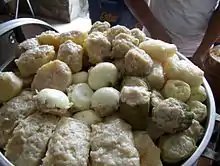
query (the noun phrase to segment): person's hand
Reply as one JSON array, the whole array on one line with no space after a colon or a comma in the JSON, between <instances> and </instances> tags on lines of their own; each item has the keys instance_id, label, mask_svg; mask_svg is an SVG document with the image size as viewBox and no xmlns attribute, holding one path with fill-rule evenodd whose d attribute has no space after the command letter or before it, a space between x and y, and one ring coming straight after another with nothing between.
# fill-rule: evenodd
<instances>
[{"instance_id":1,"label":"person's hand","mask_svg":"<svg viewBox=\"0 0 220 166\"><path fill-rule=\"evenodd\" d=\"M197 53L195 53L192 58L192 62L196 65L203 70L204 68L204 63L205 55L203 54L204 55Z\"/></svg>"}]
</instances>

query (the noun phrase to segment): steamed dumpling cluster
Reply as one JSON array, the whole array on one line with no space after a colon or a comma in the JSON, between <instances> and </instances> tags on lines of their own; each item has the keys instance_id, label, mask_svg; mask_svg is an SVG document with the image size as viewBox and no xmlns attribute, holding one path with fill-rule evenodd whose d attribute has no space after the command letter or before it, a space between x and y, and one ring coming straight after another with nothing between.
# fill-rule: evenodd
<instances>
[{"instance_id":1,"label":"steamed dumpling cluster","mask_svg":"<svg viewBox=\"0 0 220 166\"><path fill-rule=\"evenodd\" d=\"M89 32L72 31L61 34L53 31L47 31L40 34L19 44L20 55L15 61L17 72L0 72L0 85L1 90L0 103L5 103L0 110L0 132L0 137L0 148L6 148L6 155L14 165L28 165L39 163L43 160L43 165L51 164L64 163L75 166L84 165L94 165L103 163L107 166L130 164L136 166L143 166L147 165L162 166L163 162L170 163L177 163L189 157L196 149L196 145L205 132L202 125L206 120L208 113L205 103L207 96L203 83L204 74L202 70L187 60L180 59L175 45L146 37L142 31L136 28L130 30L124 26L118 25L111 27L109 23L99 21L93 24ZM22 143L16 146L12 146L19 139L24 139ZM18 156L12 151L18 147L21 151ZM37 155L34 159L29 151ZM92 163L87 163L89 156ZM111 158L106 158L107 154Z\"/></svg>"}]
</instances>

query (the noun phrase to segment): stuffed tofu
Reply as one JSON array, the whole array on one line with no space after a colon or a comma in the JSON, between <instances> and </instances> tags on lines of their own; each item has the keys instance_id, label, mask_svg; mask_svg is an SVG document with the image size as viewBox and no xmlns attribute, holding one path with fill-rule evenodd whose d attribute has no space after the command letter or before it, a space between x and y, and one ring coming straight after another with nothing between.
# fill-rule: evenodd
<instances>
[{"instance_id":1,"label":"stuffed tofu","mask_svg":"<svg viewBox=\"0 0 220 166\"><path fill-rule=\"evenodd\" d=\"M142 130L142 129L146 129L150 105L150 95L151 93L145 87L129 86L124 86L122 90L121 89L120 100L120 110L119 108L120 117L130 124L131 125L133 129Z\"/></svg>"},{"instance_id":2,"label":"stuffed tofu","mask_svg":"<svg viewBox=\"0 0 220 166\"><path fill-rule=\"evenodd\" d=\"M14 165L18 166L22 166L26 165L31 166L37 166L41 164L41 160L43 157L45 153L49 139L52 135L53 130L54 130L59 119L55 116L46 114L42 114L38 112L36 112L19 123L17 127L14 129L12 137L9 141L5 149L5 155Z\"/></svg>"},{"instance_id":3,"label":"stuffed tofu","mask_svg":"<svg viewBox=\"0 0 220 166\"><path fill-rule=\"evenodd\" d=\"M135 147L134 148L133 137L130 125L129 125L122 120L117 118L114 118L110 120L103 123L92 125L91 142L91 150L90 154L91 160L91 166L104 166L102 165L109 166L140 166L140 162L139 155Z\"/></svg>"},{"instance_id":4,"label":"stuffed tofu","mask_svg":"<svg viewBox=\"0 0 220 166\"><path fill-rule=\"evenodd\" d=\"M21 120L25 118L29 115L36 111L36 105L33 99L34 94L33 92L24 90L20 95L10 100L6 103L0 108L0 147L3 148L8 141L11 136L12 136L12 132L14 128L18 123Z\"/></svg>"},{"instance_id":5,"label":"stuffed tofu","mask_svg":"<svg viewBox=\"0 0 220 166\"><path fill-rule=\"evenodd\" d=\"M43 160L43 166L53 166L57 165L68 166L87 166L88 158L89 158L90 142L89 143L90 137L90 128L85 124L75 119L71 118L63 117L58 123L53 135L50 140L48 146L48 150L47 150L45 158Z\"/></svg>"},{"instance_id":6,"label":"stuffed tofu","mask_svg":"<svg viewBox=\"0 0 220 166\"><path fill-rule=\"evenodd\" d=\"M134 137L134 142L135 146L137 149L139 153L140 157L140 165L143 166L163 166L162 162L160 158L160 149L156 146L151 138L146 131L136 131L133 133Z\"/></svg>"}]
</instances>

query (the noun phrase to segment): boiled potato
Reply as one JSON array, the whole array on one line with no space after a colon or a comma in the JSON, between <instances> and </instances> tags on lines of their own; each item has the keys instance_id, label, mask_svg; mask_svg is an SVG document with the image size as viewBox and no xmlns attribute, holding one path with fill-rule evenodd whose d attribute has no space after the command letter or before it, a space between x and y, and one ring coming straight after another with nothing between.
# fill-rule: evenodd
<instances>
[{"instance_id":1,"label":"boiled potato","mask_svg":"<svg viewBox=\"0 0 220 166\"><path fill-rule=\"evenodd\" d=\"M118 78L118 72L116 66L114 64L107 62L103 62L96 65L96 66L89 71L88 83L91 88L95 90L99 89L100 88L109 86L113 86L115 85Z\"/></svg>"},{"instance_id":2,"label":"boiled potato","mask_svg":"<svg viewBox=\"0 0 220 166\"><path fill-rule=\"evenodd\" d=\"M70 86L67 90L67 93L70 100L73 104L73 109L70 111L75 112L84 110L88 110L90 107L91 103L91 99L93 95L93 91L92 90L88 85L89 84L83 83L78 83L80 84Z\"/></svg>"},{"instance_id":3,"label":"boiled potato","mask_svg":"<svg viewBox=\"0 0 220 166\"><path fill-rule=\"evenodd\" d=\"M120 92L117 90L111 87L104 87L99 89L92 95L91 102L91 107L100 117L104 117L110 115L115 112L116 112L119 106L119 104Z\"/></svg>"},{"instance_id":4,"label":"boiled potato","mask_svg":"<svg viewBox=\"0 0 220 166\"><path fill-rule=\"evenodd\" d=\"M1 90L0 97L0 103L7 101L19 94L21 92L23 84L23 81L12 72L0 72L0 92Z\"/></svg>"},{"instance_id":5,"label":"boiled potato","mask_svg":"<svg viewBox=\"0 0 220 166\"><path fill-rule=\"evenodd\" d=\"M102 121L102 120L98 114L97 114L92 110L87 110L79 112L78 112L73 115L73 118L80 120L89 125L98 123Z\"/></svg>"},{"instance_id":6,"label":"boiled potato","mask_svg":"<svg viewBox=\"0 0 220 166\"><path fill-rule=\"evenodd\" d=\"M23 87L26 88L30 88L31 86L31 84L34 78L34 76L29 76L31 77L25 77L21 78L23 82Z\"/></svg>"},{"instance_id":7,"label":"boiled potato","mask_svg":"<svg viewBox=\"0 0 220 166\"><path fill-rule=\"evenodd\" d=\"M55 53L54 48L53 46L45 45L41 45L36 47L35 47L32 49L30 49L23 53L21 55L18 59L15 60L15 62L21 74L21 76L26 77L30 76L36 73L39 68L43 65L55 59Z\"/></svg>"},{"instance_id":8,"label":"boiled potato","mask_svg":"<svg viewBox=\"0 0 220 166\"><path fill-rule=\"evenodd\" d=\"M34 77L34 75L32 75L28 77L22 77L20 72L18 71L16 71L13 73L23 81L23 88L30 88L32 82Z\"/></svg>"},{"instance_id":9,"label":"boiled potato","mask_svg":"<svg viewBox=\"0 0 220 166\"><path fill-rule=\"evenodd\" d=\"M72 74L71 70L68 66L68 65L63 62L59 60L54 60L42 66L42 67L38 69L37 73L35 76L31 86L32 89L41 90L47 88L55 89L63 91L65 91L68 86L72 83Z\"/></svg>"},{"instance_id":10,"label":"boiled potato","mask_svg":"<svg viewBox=\"0 0 220 166\"><path fill-rule=\"evenodd\" d=\"M46 88L42 90L35 95L34 98L37 104L36 104L39 110L43 112L52 114L61 116L68 115L69 115L68 109L72 106L72 104L69 100L66 94L61 91L54 89L53 89Z\"/></svg>"},{"instance_id":11,"label":"boiled potato","mask_svg":"<svg viewBox=\"0 0 220 166\"><path fill-rule=\"evenodd\" d=\"M174 56L168 58L167 61L167 62L172 61L175 63L175 62L180 60L179 56L176 54L172 55Z\"/></svg>"},{"instance_id":12,"label":"boiled potato","mask_svg":"<svg viewBox=\"0 0 220 166\"><path fill-rule=\"evenodd\" d=\"M82 71L77 73L76 73L72 75L72 82L73 84L86 83L88 82L88 72Z\"/></svg>"},{"instance_id":13,"label":"boiled potato","mask_svg":"<svg viewBox=\"0 0 220 166\"><path fill-rule=\"evenodd\" d=\"M3 149L4 149L9 140L12 136L12 133L17 124L24 119L35 112L36 112L36 104L33 99L34 93L33 91L25 90L21 91L22 92L8 101L4 103L0 109L0 148Z\"/></svg>"}]
</instances>

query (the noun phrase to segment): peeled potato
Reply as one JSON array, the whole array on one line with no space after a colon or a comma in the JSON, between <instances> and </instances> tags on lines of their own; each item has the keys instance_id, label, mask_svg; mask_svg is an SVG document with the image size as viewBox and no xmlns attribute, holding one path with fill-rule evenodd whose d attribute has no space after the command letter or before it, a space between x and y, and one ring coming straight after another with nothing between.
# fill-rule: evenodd
<instances>
[{"instance_id":1,"label":"peeled potato","mask_svg":"<svg viewBox=\"0 0 220 166\"><path fill-rule=\"evenodd\" d=\"M95 90L99 89L100 88L110 86L114 86L116 83L118 76L118 72L116 66L114 64L107 62L103 62L96 65L96 66L89 71L88 83L91 88Z\"/></svg>"},{"instance_id":2,"label":"peeled potato","mask_svg":"<svg viewBox=\"0 0 220 166\"><path fill-rule=\"evenodd\" d=\"M104 87L99 89L92 95L91 102L91 108L93 108L96 113L100 115L100 117L104 117L110 115L115 112L116 112L119 106L119 104L120 92L117 90L111 87Z\"/></svg>"},{"instance_id":3,"label":"peeled potato","mask_svg":"<svg viewBox=\"0 0 220 166\"><path fill-rule=\"evenodd\" d=\"M72 83L72 74L71 70L66 63L63 62L59 60L54 60L44 65L38 70L36 75L35 76L31 86L32 89L41 90L47 88L55 89L63 91L65 91L68 86Z\"/></svg>"},{"instance_id":4,"label":"peeled potato","mask_svg":"<svg viewBox=\"0 0 220 166\"><path fill-rule=\"evenodd\" d=\"M71 85L67 90L68 96L71 102L73 102L74 105L73 106L72 112L78 111L87 110L90 108L91 100L93 93L92 89L88 86L89 85L85 83L81 83L76 85Z\"/></svg>"},{"instance_id":5,"label":"peeled potato","mask_svg":"<svg viewBox=\"0 0 220 166\"><path fill-rule=\"evenodd\" d=\"M23 84L23 81L12 72L0 72L0 103L7 101L19 94L21 92Z\"/></svg>"},{"instance_id":6,"label":"peeled potato","mask_svg":"<svg viewBox=\"0 0 220 166\"><path fill-rule=\"evenodd\" d=\"M76 73L72 75L72 80L73 82L72 81L73 84L86 83L88 82L88 72L82 71L77 73Z\"/></svg>"},{"instance_id":7,"label":"peeled potato","mask_svg":"<svg viewBox=\"0 0 220 166\"><path fill-rule=\"evenodd\" d=\"M84 110L86 111L77 112L77 113L73 115L73 118L80 120L89 125L98 123L102 121L102 119L92 110Z\"/></svg>"},{"instance_id":8,"label":"peeled potato","mask_svg":"<svg viewBox=\"0 0 220 166\"><path fill-rule=\"evenodd\" d=\"M37 104L38 109L43 112L52 114L61 116L65 115L69 115L68 109L72 106L72 104L69 100L66 94L61 91L55 89L51 89L47 88L42 90L34 96L34 98Z\"/></svg>"}]
</instances>

